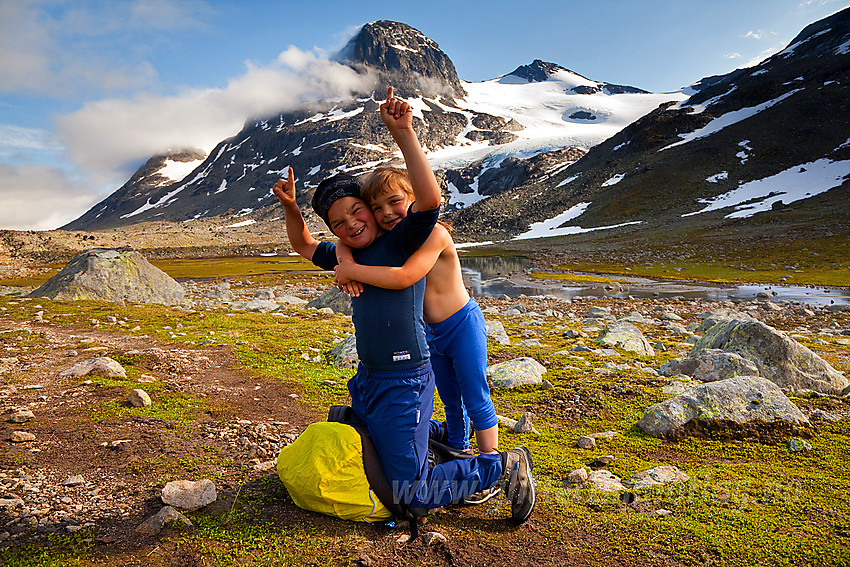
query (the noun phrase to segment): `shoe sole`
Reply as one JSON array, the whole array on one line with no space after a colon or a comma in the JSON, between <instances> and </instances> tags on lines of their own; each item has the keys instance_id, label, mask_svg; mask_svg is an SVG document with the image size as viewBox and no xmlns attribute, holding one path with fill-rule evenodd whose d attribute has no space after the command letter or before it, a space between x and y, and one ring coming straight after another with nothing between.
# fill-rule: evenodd
<instances>
[{"instance_id":1,"label":"shoe sole","mask_svg":"<svg viewBox=\"0 0 850 567\"><path fill-rule=\"evenodd\" d=\"M532 472L533 466L533 460L529 450L527 447L521 446L516 448L521 450L528 462L527 473L527 478L531 488L528 497L531 503L527 511L518 516L514 515L512 498L511 500L512 508L512 520L515 525L519 525L528 520L536 505L536 484L534 480ZM511 492L515 494L516 487L510 487L514 490L509 490L506 496L510 496Z\"/></svg>"},{"instance_id":2,"label":"shoe sole","mask_svg":"<svg viewBox=\"0 0 850 567\"><path fill-rule=\"evenodd\" d=\"M494 497L502 493L502 489L498 487L494 487L485 497L478 499L474 499L474 500L469 497L461 500L463 505L471 506L478 505L482 504L488 501Z\"/></svg>"}]
</instances>

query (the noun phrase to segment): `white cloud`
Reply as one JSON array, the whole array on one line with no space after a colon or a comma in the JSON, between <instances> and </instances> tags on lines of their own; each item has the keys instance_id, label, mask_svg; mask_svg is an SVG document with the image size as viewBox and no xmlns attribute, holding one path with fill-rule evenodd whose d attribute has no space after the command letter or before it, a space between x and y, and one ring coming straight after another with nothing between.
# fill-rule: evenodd
<instances>
[{"instance_id":1,"label":"white cloud","mask_svg":"<svg viewBox=\"0 0 850 567\"><path fill-rule=\"evenodd\" d=\"M725 55L726 58L731 59L736 59L741 57L743 56L739 53L735 52L733 53L729 53Z\"/></svg>"},{"instance_id":2,"label":"white cloud","mask_svg":"<svg viewBox=\"0 0 850 567\"><path fill-rule=\"evenodd\" d=\"M51 133L45 130L29 128L8 124L0 124L0 153L6 148L17 149L52 150L57 150L61 149L61 145L54 139Z\"/></svg>"},{"instance_id":3,"label":"white cloud","mask_svg":"<svg viewBox=\"0 0 850 567\"><path fill-rule=\"evenodd\" d=\"M140 161L168 149L202 148L209 152L216 143L236 133L248 118L268 116L280 111L292 110L307 101L327 96L342 96L371 87L371 79L337 63L291 47L278 57L278 62L264 68L249 62L243 75L230 81L225 88L185 89L171 96L146 94L130 98L112 98L89 103L76 112L56 117L58 135L68 150L70 158L81 167L94 173L94 183L124 182Z\"/></svg>"},{"instance_id":4,"label":"white cloud","mask_svg":"<svg viewBox=\"0 0 850 567\"><path fill-rule=\"evenodd\" d=\"M43 95L55 98L71 97L77 94L151 87L158 76L151 64L143 59L144 46L138 43L138 32L183 29L200 26L196 16L210 12L205 2L198 0L137 0L133 2L105 2L81 0L70 3L41 0L0 0L0 89L0 93L19 93Z\"/></svg>"},{"instance_id":5,"label":"white cloud","mask_svg":"<svg viewBox=\"0 0 850 567\"><path fill-rule=\"evenodd\" d=\"M758 40L763 39L765 35L765 33L760 30L758 31L749 31L741 37L748 38L752 38Z\"/></svg>"},{"instance_id":6,"label":"white cloud","mask_svg":"<svg viewBox=\"0 0 850 567\"><path fill-rule=\"evenodd\" d=\"M71 221L98 201L87 183L71 180L60 168L36 165L28 165L16 167L0 163L0 227L15 230L45 230L54 229Z\"/></svg>"}]
</instances>

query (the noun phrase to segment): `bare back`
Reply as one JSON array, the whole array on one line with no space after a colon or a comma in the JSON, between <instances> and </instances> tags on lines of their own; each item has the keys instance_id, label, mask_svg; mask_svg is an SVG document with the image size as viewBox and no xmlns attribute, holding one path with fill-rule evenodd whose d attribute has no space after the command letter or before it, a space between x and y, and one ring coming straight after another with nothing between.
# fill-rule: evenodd
<instances>
[{"instance_id":1,"label":"bare back","mask_svg":"<svg viewBox=\"0 0 850 567\"><path fill-rule=\"evenodd\" d=\"M426 285L423 305L424 309L424 318L427 323L437 323L443 321L465 306L469 299L469 295L463 282L459 258L453 241L448 231L442 226L436 225L430 237L423 247L434 246L440 249L439 256L426 277Z\"/></svg>"}]
</instances>

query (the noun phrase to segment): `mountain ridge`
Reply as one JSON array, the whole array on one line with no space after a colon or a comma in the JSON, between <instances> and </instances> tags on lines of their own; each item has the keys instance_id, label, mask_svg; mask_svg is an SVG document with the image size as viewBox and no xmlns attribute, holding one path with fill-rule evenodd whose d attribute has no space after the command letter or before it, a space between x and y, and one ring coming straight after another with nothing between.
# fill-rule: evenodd
<instances>
[{"instance_id":1,"label":"mountain ridge","mask_svg":"<svg viewBox=\"0 0 850 567\"><path fill-rule=\"evenodd\" d=\"M836 234L850 233L846 225L846 195L850 173L850 139L846 130L850 77L850 12L849 8L805 27L784 50L752 67L698 80L684 93L648 93L636 88L595 82L554 63L538 60L493 80L469 84L457 78L449 58L417 30L396 22L377 22L364 27L341 53L377 81L397 81L414 106L414 124L443 187L446 216L455 226L456 238L470 241L524 239L543 237L584 238L594 230L597 238L664 234L671 238L738 230L768 235L828 233L818 225L828 223ZM337 171L363 172L380 163L397 163L399 157L375 112L382 97L377 83L373 92L351 99L317 102L298 111L249 122L238 135L222 142L191 175L177 183L140 190L138 175L97 207L63 228L84 230L154 220L178 222L215 217L250 223L276 219L281 215L269 187L287 165L295 166L300 202L304 205L320 179ZM369 67L374 52L355 45L384 45L376 66ZM304 206L308 223L315 231L324 229ZM446 73L450 79L434 90L431 81ZM114 206L102 220L100 210L111 198ZM811 184L814 194L802 192L794 184Z\"/></svg>"},{"instance_id":2,"label":"mountain ridge","mask_svg":"<svg viewBox=\"0 0 850 567\"><path fill-rule=\"evenodd\" d=\"M96 230L148 220L182 221L213 216L243 216L258 221L280 216L269 188L290 164L305 190L300 192L304 203L321 178L341 170L359 173L378 163L399 162L394 145L377 116L377 110L387 83L414 105L416 131L436 165L440 180L452 179L444 185L447 210L459 208L528 180L525 175L536 168L522 166L518 162L553 150L577 160L583 152L658 104L657 95L644 94L632 108L621 102L606 104L568 90L574 86L600 84L572 74L567 82L557 79L522 87L502 78L476 85L458 80L454 66L437 44L412 27L396 22L380 21L365 25L340 52L336 60L347 62L373 82L373 91L348 99L316 101L299 110L247 122L241 132L217 145L198 168L183 180L157 187L139 186L142 172L138 172L123 186L78 219L61 228L68 230ZM548 116L540 116L536 106L528 104L527 117L521 114L505 115L505 93L519 100L529 93L552 109ZM535 138L538 129L562 127L564 134L560 140ZM571 146L572 152L560 151ZM516 94L521 87L525 94Z\"/></svg>"}]
</instances>

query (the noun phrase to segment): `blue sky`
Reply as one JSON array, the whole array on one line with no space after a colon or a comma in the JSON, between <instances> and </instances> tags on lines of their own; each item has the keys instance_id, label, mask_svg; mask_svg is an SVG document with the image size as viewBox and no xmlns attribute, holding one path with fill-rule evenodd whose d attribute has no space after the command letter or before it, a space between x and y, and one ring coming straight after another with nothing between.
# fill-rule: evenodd
<instances>
[{"instance_id":1,"label":"blue sky","mask_svg":"<svg viewBox=\"0 0 850 567\"><path fill-rule=\"evenodd\" d=\"M122 185L149 156L173 147L195 146L209 150L216 142L237 132L247 117L297 105L299 100L345 88L347 80L326 61L366 22L387 18L409 24L437 42L454 63L462 80L479 81L495 78L537 58L554 62L594 80L629 85L657 92L675 91L704 77L751 64L784 48L805 26L850 5L849 0L671 0L443 1L413 2L161 0L0 0L0 228L50 230L74 219Z\"/></svg>"}]
</instances>

